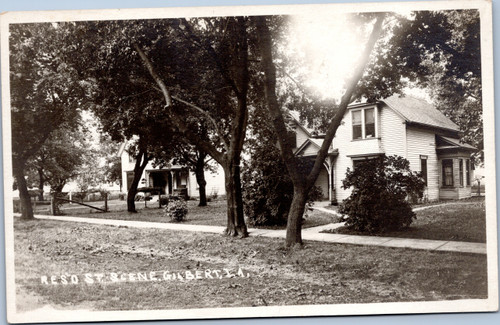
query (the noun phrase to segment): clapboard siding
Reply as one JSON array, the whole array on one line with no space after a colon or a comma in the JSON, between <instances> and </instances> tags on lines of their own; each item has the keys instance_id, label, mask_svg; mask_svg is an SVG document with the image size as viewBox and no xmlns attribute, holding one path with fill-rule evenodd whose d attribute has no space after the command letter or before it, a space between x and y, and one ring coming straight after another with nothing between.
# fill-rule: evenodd
<instances>
[{"instance_id":1,"label":"clapboard siding","mask_svg":"<svg viewBox=\"0 0 500 325\"><path fill-rule=\"evenodd\" d=\"M439 183L440 175L439 177L440 170L436 150L435 133L409 126L406 133L406 140L407 154L406 158L410 163L410 168L414 171L421 172L421 156L427 156L427 181L428 185L424 193L424 198L433 201L439 199Z\"/></svg>"},{"instance_id":2,"label":"clapboard siding","mask_svg":"<svg viewBox=\"0 0 500 325\"><path fill-rule=\"evenodd\" d=\"M301 127L297 126L295 127L296 137L296 145L297 149L299 147L309 138L307 134Z\"/></svg>"},{"instance_id":3,"label":"clapboard siding","mask_svg":"<svg viewBox=\"0 0 500 325\"><path fill-rule=\"evenodd\" d=\"M406 158L406 126L402 117L401 117L393 110L384 104L379 110L380 122L380 136L382 151L388 155L397 155Z\"/></svg>"},{"instance_id":4,"label":"clapboard siding","mask_svg":"<svg viewBox=\"0 0 500 325\"><path fill-rule=\"evenodd\" d=\"M222 167L217 163L217 170L213 173L205 170L206 189L206 193L207 197L210 197L216 195L218 196L225 195L225 189L224 172ZM199 198L199 188L197 183L195 174L191 171L189 172L188 193L189 196Z\"/></svg>"},{"instance_id":5,"label":"clapboard siding","mask_svg":"<svg viewBox=\"0 0 500 325\"><path fill-rule=\"evenodd\" d=\"M301 155L307 156L312 155L316 155L319 149L319 147L312 143L308 143L308 144L304 150L302 150Z\"/></svg>"},{"instance_id":6,"label":"clapboard siding","mask_svg":"<svg viewBox=\"0 0 500 325\"><path fill-rule=\"evenodd\" d=\"M206 185L206 191L207 195L215 195L213 194L221 195L225 195L225 181L223 168L217 164L217 168L215 173L209 172L205 172L205 176L207 184ZM199 194L197 193L192 196L199 196ZM194 172L193 175L194 177Z\"/></svg>"},{"instance_id":7,"label":"clapboard siding","mask_svg":"<svg viewBox=\"0 0 500 325\"><path fill-rule=\"evenodd\" d=\"M334 146L338 151L338 155L334 162L334 187L337 201L341 201L345 199L350 195L351 191L350 189L342 189L342 180L345 179L345 175L348 168L352 169L353 165L352 160L352 156L358 155L384 153L380 138L382 125L381 120L381 114L377 112L377 129L376 133L380 137L358 140L353 140L351 112L349 110L345 115L336 133Z\"/></svg>"}]
</instances>

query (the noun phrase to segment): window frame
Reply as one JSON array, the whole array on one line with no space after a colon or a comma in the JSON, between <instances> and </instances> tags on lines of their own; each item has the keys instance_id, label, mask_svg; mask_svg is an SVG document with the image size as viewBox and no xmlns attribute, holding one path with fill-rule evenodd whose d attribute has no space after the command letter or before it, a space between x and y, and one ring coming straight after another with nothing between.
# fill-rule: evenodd
<instances>
[{"instance_id":1,"label":"window frame","mask_svg":"<svg viewBox=\"0 0 500 325\"><path fill-rule=\"evenodd\" d=\"M466 186L471 186L470 171L471 164L470 163L470 159L466 159L465 161L466 161L465 171L466 175Z\"/></svg>"},{"instance_id":2,"label":"window frame","mask_svg":"<svg viewBox=\"0 0 500 325\"><path fill-rule=\"evenodd\" d=\"M453 167L454 169L453 163L453 159L449 158L451 159L444 159L441 161L442 175L442 186L447 188L454 187L454 176ZM446 176L445 169L446 165L450 165L451 167L451 185L447 184L446 183L447 178ZM448 163L452 162L451 163L451 164Z\"/></svg>"},{"instance_id":3,"label":"window frame","mask_svg":"<svg viewBox=\"0 0 500 325\"><path fill-rule=\"evenodd\" d=\"M464 167L463 160L461 157L458 162L459 162L459 183L462 188L464 185Z\"/></svg>"},{"instance_id":4,"label":"window frame","mask_svg":"<svg viewBox=\"0 0 500 325\"><path fill-rule=\"evenodd\" d=\"M427 165L428 156L424 155L420 155L420 163L421 175L424 180L426 188L428 185L428 163ZM425 166L425 173L424 170L424 164ZM425 164L422 163L426 162L425 163Z\"/></svg>"},{"instance_id":5,"label":"window frame","mask_svg":"<svg viewBox=\"0 0 500 325\"><path fill-rule=\"evenodd\" d=\"M378 138L378 106L368 106L370 107L356 108L351 110L351 139L354 141L361 140L365 140ZM366 110L373 110L374 126L374 135L369 137L366 136ZM355 112L361 112L361 137L355 138L354 135L354 116Z\"/></svg>"}]
</instances>

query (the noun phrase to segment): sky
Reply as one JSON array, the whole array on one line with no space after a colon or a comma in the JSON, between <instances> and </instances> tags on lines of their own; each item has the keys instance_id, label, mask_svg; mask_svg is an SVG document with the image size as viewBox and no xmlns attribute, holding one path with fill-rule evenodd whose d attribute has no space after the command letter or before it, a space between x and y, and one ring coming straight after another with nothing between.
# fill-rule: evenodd
<instances>
[{"instance_id":1,"label":"sky","mask_svg":"<svg viewBox=\"0 0 500 325\"><path fill-rule=\"evenodd\" d=\"M292 19L291 38L286 46L295 53L304 56L308 66L303 70L307 75L307 85L317 91L325 98L340 98L344 80L354 68L364 46L364 41L359 34L354 31L353 26L349 24L345 15L328 13L311 16L294 16Z\"/></svg>"},{"instance_id":2,"label":"sky","mask_svg":"<svg viewBox=\"0 0 500 325\"><path fill-rule=\"evenodd\" d=\"M305 74L306 86L316 91L325 99L340 99L344 92L344 82L355 67L364 48L369 35L372 29L373 23L367 25L355 24L346 14L339 14L329 11L312 15L292 16L290 33L285 46L287 52L298 56L305 64L299 72ZM418 96L430 101L429 95L426 91L416 88L408 88L404 91L410 95ZM411 11L401 11L396 14L411 18Z\"/></svg>"}]
</instances>

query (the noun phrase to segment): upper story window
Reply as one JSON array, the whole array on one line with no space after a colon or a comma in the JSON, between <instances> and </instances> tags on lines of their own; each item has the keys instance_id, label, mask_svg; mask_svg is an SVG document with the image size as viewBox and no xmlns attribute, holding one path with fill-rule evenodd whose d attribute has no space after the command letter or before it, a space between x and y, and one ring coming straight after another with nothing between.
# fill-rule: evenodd
<instances>
[{"instance_id":1,"label":"upper story window","mask_svg":"<svg viewBox=\"0 0 500 325\"><path fill-rule=\"evenodd\" d=\"M372 138L376 137L376 108L372 107L371 108L367 108L355 110L351 111L352 117L352 123L353 139L365 139Z\"/></svg>"}]
</instances>

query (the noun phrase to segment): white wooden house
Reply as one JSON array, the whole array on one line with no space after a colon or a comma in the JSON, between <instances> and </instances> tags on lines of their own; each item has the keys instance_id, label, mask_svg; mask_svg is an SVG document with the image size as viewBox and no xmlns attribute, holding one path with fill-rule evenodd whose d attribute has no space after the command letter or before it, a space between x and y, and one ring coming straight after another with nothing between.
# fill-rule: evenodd
<instances>
[{"instance_id":1,"label":"white wooden house","mask_svg":"<svg viewBox=\"0 0 500 325\"><path fill-rule=\"evenodd\" d=\"M431 201L441 199L459 199L471 196L472 170L470 155L476 148L459 142L459 127L425 100L409 96L401 97L396 95L375 103L366 103L350 105L337 131L322 170L316 183L322 190L325 198L333 202L341 201L350 195L350 191L341 188L347 168L353 168L358 161L382 155L399 155L409 160L411 170L421 172L426 181L424 197ZM312 132L300 123L297 114L292 113L296 135L296 155L315 157L323 141L322 136L314 136Z\"/></svg>"},{"instance_id":2,"label":"white wooden house","mask_svg":"<svg viewBox=\"0 0 500 325\"><path fill-rule=\"evenodd\" d=\"M178 165L173 165L164 168L154 167L150 161L144 170L138 187L156 187L164 189L162 194L174 194L175 190L182 189L186 189L188 197L199 197L199 188L194 173L184 166ZM120 148L118 154L121 159L123 191L128 191L132 182L134 175L134 171L135 159L127 151L127 142L124 142ZM218 167L215 173L205 172L206 184L206 193L208 197L215 195L225 195L224 174L221 165L217 165Z\"/></svg>"}]
</instances>

